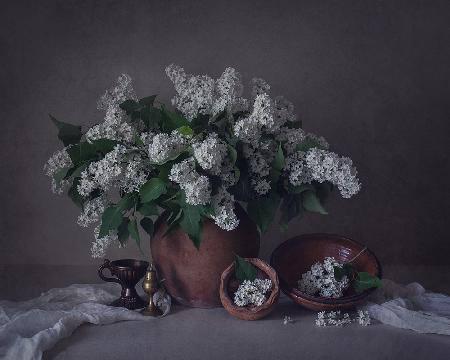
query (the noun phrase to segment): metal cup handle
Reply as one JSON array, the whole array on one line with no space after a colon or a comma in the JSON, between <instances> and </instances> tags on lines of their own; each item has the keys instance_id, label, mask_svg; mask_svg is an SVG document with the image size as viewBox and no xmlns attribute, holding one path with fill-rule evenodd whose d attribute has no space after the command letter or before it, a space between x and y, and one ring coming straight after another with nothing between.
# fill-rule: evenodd
<instances>
[{"instance_id":1,"label":"metal cup handle","mask_svg":"<svg viewBox=\"0 0 450 360\"><path fill-rule=\"evenodd\" d=\"M117 278L113 277L107 277L103 275L103 271L104 269L108 269L111 273L112 275L111 265L109 260L107 259L105 259L103 264L99 267L98 272L99 277L103 280L107 282L114 282L118 283L122 285L121 281Z\"/></svg>"}]
</instances>

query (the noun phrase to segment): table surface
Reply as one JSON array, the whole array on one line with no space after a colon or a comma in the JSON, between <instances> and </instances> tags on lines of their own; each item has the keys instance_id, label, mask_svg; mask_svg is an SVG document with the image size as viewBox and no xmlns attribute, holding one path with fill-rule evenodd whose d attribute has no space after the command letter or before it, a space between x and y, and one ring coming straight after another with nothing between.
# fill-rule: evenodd
<instances>
[{"instance_id":1,"label":"table surface","mask_svg":"<svg viewBox=\"0 0 450 360\"><path fill-rule=\"evenodd\" d=\"M379 324L364 327L354 324L341 328L320 328L314 325L316 314L293 303L287 298L283 297L274 312L264 319L252 322L241 321L230 316L223 308L209 309L197 309L175 306L170 314L164 318L145 321L127 321L104 326L83 325L74 332L72 336L61 341L55 347L44 354L44 359L86 359L137 359L141 358L158 359L287 359L428 359L448 359L450 351L450 336L422 334ZM65 282L81 282L80 277L86 280L93 280L91 269L75 272L71 267L57 270L58 276L54 275L55 269L44 268L34 269L31 276L24 282L22 278L21 291L19 287L13 288L11 277L0 276L0 285L10 284L7 295L3 289L0 298L20 299L35 296L34 292L42 291L54 286L63 286ZM435 283L449 285L448 278L450 274L448 267L426 272L431 280L433 272L441 274L440 281ZM398 277L388 276L395 279L411 276L412 272L393 268ZM283 315L290 315L296 322L283 325ZM386 271L386 275L392 275L390 271Z\"/></svg>"}]
</instances>

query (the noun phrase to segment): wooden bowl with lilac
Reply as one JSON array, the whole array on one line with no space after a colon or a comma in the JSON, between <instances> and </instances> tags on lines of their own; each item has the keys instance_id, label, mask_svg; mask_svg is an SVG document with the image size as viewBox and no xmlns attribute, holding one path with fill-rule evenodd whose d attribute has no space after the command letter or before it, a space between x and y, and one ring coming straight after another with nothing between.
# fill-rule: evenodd
<instances>
[{"instance_id":1,"label":"wooden bowl with lilac","mask_svg":"<svg viewBox=\"0 0 450 360\"><path fill-rule=\"evenodd\" d=\"M234 317L244 320L257 320L266 317L275 307L278 301L280 292L278 276L275 270L265 262L263 260L256 258L244 258L258 269L258 273L257 278L266 279L270 279L272 282L272 288L264 303L259 306L249 306L241 307L234 304L233 297L234 292L238 289L239 283L235 276L235 266L234 262L222 273L220 281L220 297L223 307Z\"/></svg>"},{"instance_id":2,"label":"wooden bowl with lilac","mask_svg":"<svg viewBox=\"0 0 450 360\"><path fill-rule=\"evenodd\" d=\"M363 245L353 240L343 236L331 234L304 234L290 239L279 245L271 255L270 265L277 271L279 277L281 290L295 302L309 309L316 311L347 310L352 309L366 300L367 296L375 289L370 289L357 294L351 287L344 292L343 297L338 298L318 297L310 295L298 289L298 281L303 273L309 271L312 265L317 262L322 261L327 257L333 257L340 263L348 262L357 256L352 263L358 272L367 272L380 278L382 274L381 266L375 254Z\"/></svg>"}]
</instances>

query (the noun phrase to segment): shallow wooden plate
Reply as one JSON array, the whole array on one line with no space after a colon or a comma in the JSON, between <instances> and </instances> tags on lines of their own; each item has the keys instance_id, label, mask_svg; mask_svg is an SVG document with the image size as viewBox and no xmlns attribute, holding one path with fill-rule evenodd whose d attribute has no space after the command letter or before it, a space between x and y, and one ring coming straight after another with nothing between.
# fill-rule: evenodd
<instances>
[{"instance_id":1,"label":"shallow wooden plate","mask_svg":"<svg viewBox=\"0 0 450 360\"><path fill-rule=\"evenodd\" d=\"M272 254L270 264L276 270L279 277L280 285L281 290L295 302L309 309L317 311L344 309L351 309L363 302L374 289L370 289L361 293L357 293L350 289L339 299L312 296L298 290L297 283L303 273L307 272L313 264L319 261L323 261L325 257L333 257L338 261L343 263L349 261L361 251L365 246L351 239L338 235L317 233L319 234L303 234L290 239L284 242L277 247ZM375 254L368 249L362 252L353 263L358 271L364 271L381 278L382 274L381 266Z\"/></svg>"}]
</instances>

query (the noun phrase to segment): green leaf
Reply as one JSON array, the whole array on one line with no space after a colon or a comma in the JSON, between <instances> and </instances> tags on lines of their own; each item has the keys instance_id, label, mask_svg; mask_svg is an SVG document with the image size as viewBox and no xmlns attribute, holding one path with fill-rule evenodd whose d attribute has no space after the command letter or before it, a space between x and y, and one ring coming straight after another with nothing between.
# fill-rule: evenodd
<instances>
[{"instance_id":1,"label":"green leaf","mask_svg":"<svg viewBox=\"0 0 450 360\"><path fill-rule=\"evenodd\" d=\"M118 239L120 243L122 246L125 245L129 237L129 233L128 229L129 219L123 216L122 221L118 228Z\"/></svg>"},{"instance_id":2,"label":"green leaf","mask_svg":"<svg viewBox=\"0 0 450 360\"><path fill-rule=\"evenodd\" d=\"M142 105L135 101L130 99L126 100L120 104L119 103L119 107L123 110L128 114L131 114L132 112L140 110L142 107Z\"/></svg>"},{"instance_id":3,"label":"green leaf","mask_svg":"<svg viewBox=\"0 0 450 360\"><path fill-rule=\"evenodd\" d=\"M171 162L166 162L158 167L158 177L164 181L168 181L168 177L170 173L171 167L172 169L173 163Z\"/></svg>"},{"instance_id":4,"label":"green leaf","mask_svg":"<svg viewBox=\"0 0 450 360\"><path fill-rule=\"evenodd\" d=\"M315 189L313 185L311 184L302 184L298 186L292 186L292 185L288 187L288 192L294 194L300 194L308 190L315 191Z\"/></svg>"},{"instance_id":5,"label":"green leaf","mask_svg":"<svg viewBox=\"0 0 450 360\"><path fill-rule=\"evenodd\" d=\"M68 191L68 195L71 199L78 207L82 208L85 201L85 200L79 193L77 189L78 183L79 185L80 177L79 179L78 177L74 179L71 186Z\"/></svg>"},{"instance_id":6,"label":"green leaf","mask_svg":"<svg viewBox=\"0 0 450 360\"><path fill-rule=\"evenodd\" d=\"M270 178L273 183L277 182L280 176L285 165L285 159L283 151L281 144L279 144L274 160L273 160L271 169L270 174Z\"/></svg>"},{"instance_id":7,"label":"green leaf","mask_svg":"<svg viewBox=\"0 0 450 360\"><path fill-rule=\"evenodd\" d=\"M112 151L118 143L116 140L104 139L98 139L91 142L91 146L95 149L95 151L100 153L104 155L107 153Z\"/></svg>"},{"instance_id":8,"label":"green leaf","mask_svg":"<svg viewBox=\"0 0 450 360\"><path fill-rule=\"evenodd\" d=\"M49 115L50 119L51 119L58 129L58 137L63 143L65 147L69 145L78 143L82 137L81 126L78 126L67 123L61 122L51 115Z\"/></svg>"},{"instance_id":9,"label":"green leaf","mask_svg":"<svg viewBox=\"0 0 450 360\"><path fill-rule=\"evenodd\" d=\"M148 202L146 203L140 203L137 209L137 210L141 215L146 216L155 216L159 215L159 212L156 204L154 203Z\"/></svg>"},{"instance_id":10,"label":"green leaf","mask_svg":"<svg viewBox=\"0 0 450 360\"><path fill-rule=\"evenodd\" d=\"M157 108L150 107L146 107L140 111L139 116L142 120L146 126L147 130L158 129L162 121L162 117L161 110Z\"/></svg>"},{"instance_id":11,"label":"green leaf","mask_svg":"<svg viewBox=\"0 0 450 360\"><path fill-rule=\"evenodd\" d=\"M313 142L307 140L301 143L296 146L296 151L298 151L307 152L309 149L317 147L317 144Z\"/></svg>"},{"instance_id":12,"label":"green leaf","mask_svg":"<svg viewBox=\"0 0 450 360\"><path fill-rule=\"evenodd\" d=\"M201 241L201 237L202 219L200 209L196 206L190 205L186 205L183 210L181 219L179 223L184 232L188 234L189 238L193 241L195 248L199 249Z\"/></svg>"},{"instance_id":13,"label":"green leaf","mask_svg":"<svg viewBox=\"0 0 450 360\"><path fill-rule=\"evenodd\" d=\"M194 132L192 128L188 126L183 126L176 129L176 130L183 135L189 136L194 134Z\"/></svg>"},{"instance_id":14,"label":"green leaf","mask_svg":"<svg viewBox=\"0 0 450 360\"><path fill-rule=\"evenodd\" d=\"M199 133L205 130L208 126L209 120L209 116L201 114L200 114L190 122L190 127L195 131L193 132Z\"/></svg>"},{"instance_id":15,"label":"green leaf","mask_svg":"<svg viewBox=\"0 0 450 360\"><path fill-rule=\"evenodd\" d=\"M67 178L67 174L70 170L70 168L63 168L59 170L53 175L54 180L59 184L62 180Z\"/></svg>"},{"instance_id":16,"label":"green leaf","mask_svg":"<svg viewBox=\"0 0 450 360\"><path fill-rule=\"evenodd\" d=\"M122 209L116 205L112 205L106 209L103 214L100 228L99 237L101 238L108 235L111 230L116 230L121 225L122 221Z\"/></svg>"},{"instance_id":17,"label":"green leaf","mask_svg":"<svg viewBox=\"0 0 450 360\"><path fill-rule=\"evenodd\" d=\"M313 183L316 190L316 194L319 199L321 203L324 203L333 189L333 184L329 182L326 182L320 183L315 182Z\"/></svg>"},{"instance_id":18,"label":"green leaf","mask_svg":"<svg viewBox=\"0 0 450 360\"><path fill-rule=\"evenodd\" d=\"M153 178L149 180L140 188L139 192L142 202L149 202L156 199L161 195L165 193L166 193L167 190L165 182L159 178Z\"/></svg>"},{"instance_id":19,"label":"green leaf","mask_svg":"<svg viewBox=\"0 0 450 360\"><path fill-rule=\"evenodd\" d=\"M234 166L233 172L234 170L234 176L237 182L238 180L239 182L241 172L240 172L239 168L235 167Z\"/></svg>"},{"instance_id":20,"label":"green leaf","mask_svg":"<svg viewBox=\"0 0 450 360\"><path fill-rule=\"evenodd\" d=\"M181 216L183 211L181 207L177 204L173 206L172 205L169 211L170 213L168 219L167 217L167 222L169 226L174 223L177 219L180 219L181 221Z\"/></svg>"},{"instance_id":21,"label":"green leaf","mask_svg":"<svg viewBox=\"0 0 450 360\"><path fill-rule=\"evenodd\" d=\"M243 258L237 255L235 255L235 275L238 280L242 282L246 280L253 281L254 281L257 275L257 270L255 266L254 266L249 262Z\"/></svg>"},{"instance_id":22,"label":"green leaf","mask_svg":"<svg viewBox=\"0 0 450 360\"><path fill-rule=\"evenodd\" d=\"M140 250L140 237L137 225L136 219L133 219L129 221L128 226L128 231L131 237L135 240L138 247Z\"/></svg>"},{"instance_id":23,"label":"green leaf","mask_svg":"<svg viewBox=\"0 0 450 360\"><path fill-rule=\"evenodd\" d=\"M88 161L84 161L86 162L82 162L77 165L74 166L68 170L64 178L65 179L67 179L71 177L80 177L82 172L83 171L88 167L90 162Z\"/></svg>"},{"instance_id":24,"label":"green leaf","mask_svg":"<svg viewBox=\"0 0 450 360\"><path fill-rule=\"evenodd\" d=\"M342 280L343 277L346 276L351 280L353 278L353 274L355 270L352 264L348 263L344 263L342 267L336 266L333 267L334 275L335 279L338 281Z\"/></svg>"},{"instance_id":25,"label":"green leaf","mask_svg":"<svg viewBox=\"0 0 450 360\"><path fill-rule=\"evenodd\" d=\"M183 212L182 208L178 208L175 212L171 212L171 213L167 221L168 226L164 234L164 236L168 235L169 234L173 231L174 231L180 227L180 222L182 218Z\"/></svg>"},{"instance_id":26,"label":"green leaf","mask_svg":"<svg viewBox=\"0 0 450 360\"><path fill-rule=\"evenodd\" d=\"M140 223L141 227L145 230L150 237L152 237L154 232L154 225L153 220L147 217L145 217L141 219Z\"/></svg>"},{"instance_id":27,"label":"green leaf","mask_svg":"<svg viewBox=\"0 0 450 360\"><path fill-rule=\"evenodd\" d=\"M167 195L164 195L160 198L164 200L159 203L159 206L165 209L166 210L168 210L173 213L177 213L178 212L180 208L180 204L178 202L174 201L173 200L173 195L171 198L165 199L164 199L166 196Z\"/></svg>"},{"instance_id":28,"label":"green leaf","mask_svg":"<svg viewBox=\"0 0 450 360\"><path fill-rule=\"evenodd\" d=\"M103 155L113 150L116 145L117 145L117 141L106 139L99 139L92 142L93 143L84 142L71 146L67 151L74 165L77 166L84 162L92 161L97 159L99 153Z\"/></svg>"},{"instance_id":29,"label":"green leaf","mask_svg":"<svg viewBox=\"0 0 450 360\"><path fill-rule=\"evenodd\" d=\"M140 99L139 102L140 105L146 106L150 107L153 106L155 100L157 96L158 95L153 95L151 96L145 97Z\"/></svg>"},{"instance_id":30,"label":"green leaf","mask_svg":"<svg viewBox=\"0 0 450 360\"><path fill-rule=\"evenodd\" d=\"M209 121L211 123L216 123L221 121L222 120L227 120L227 118L226 116L228 112L227 110L222 110L222 111L210 118Z\"/></svg>"},{"instance_id":31,"label":"green leaf","mask_svg":"<svg viewBox=\"0 0 450 360\"><path fill-rule=\"evenodd\" d=\"M284 197L280 207L281 215L280 221L282 230L286 230L289 222L296 217L302 215L303 211L302 202L300 196L288 194Z\"/></svg>"},{"instance_id":32,"label":"green leaf","mask_svg":"<svg viewBox=\"0 0 450 360\"><path fill-rule=\"evenodd\" d=\"M83 162L88 160L92 160L96 158L96 149L90 144L86 142L84 142L75 145L67 149L67 151L74 165L78 165Z\"/></svg>"},{"instance_id":33,"label":"green leaf","mask_svg":"<svg viewBox=\"0 0 450 360\"><path fill-rule=\"evenodd\" d=\"M267 195L253 200L248 201L247 211L251 219L257 224L259 228L261 233L266 232L274 217L280 202L280 196L275 192L271 192Z\"/></svg>"},{"instance_id":34,"label":"green leaf","mask_svg":"<svg viewBox=\"0 0 450 360\"><path fill-rule=\"evenodd\" d=\"M209 119L208 123L208 127L210 130L215 132L222 136L226 136L228 135L227 130L229 126L228 112L227 110L223 110L223 111Z\"/></svg>"},{"instance_id":35,"label":"green leaf","mask_svg":"<svg viewBox=\"0 0 450 360\"><path fill-rule=\"evenodd\" d=\"M279 171L283 170L283 169L285 165L285 159L282 147L280 142L275 157L272 163L272 167Z\"/></svg>"},{"instance_id":36,"label":"green leaf","mask_svg":"<svg viewBox=\"0 0 450 360\"><path fill-rule=\"evenodd\" d=\"M136 203L138 198L137 198L136 194L127 194L121 199L117 205L117 206L121 211L125 211L130 209L135 206Z\"/></svg>"},{"instance_id":37,"label":"green leaf","mask_svg":"<svg viewBox=\"0 0 450 360\"><path fill-rule=\"evenodd\" d=\"M228 144L228 153L230 157L232 165L234 165L236 163L237 157L237 153L236 149L232 146Z\"/></svg>"},{"instance_id":38,"label":"green leaf","mask_svg":"<svg viewBox=\"0 0 450 360\"><path fill-rule=\"evenodd\" d=\"M326 210L324 209L315 193L315 192L309 190L302 193L302 195L303 205L304 209L310 212L314 212L322 214L328 214Z\"/></svg>"},{"instance_id":39,"label":"green leaf","mask_svg":"<svg viewBox=\"0 0 450 360\"><path fill-rule=\"evenodd\" d=\"M249 202L252 198L253 190L250 184L248 173L246 169L241 169L239 178L238 183L231 187L229 191L234 195L236 200L239 201Z\"/></svg>"},{"instance_id":40,"label":"green leaf","mask_svg":"<svg viewBox=\"0 0 450 360\"><path fill-rule=\"evenodd\" d=\"M100 228L99 237L103 237L108 235L111 230L117 230L120 225L122 224L123 220L122 214L133 207L137 201L137 196L134 194L128 194L122 198L117 205L112 205L105 210L103 214ZM129 232L129 226L128 229Z\"/></svg>"},{"instance_id":41,"label":"green leaf","mask_svg":"<svg viewBox=\"0 0 450 360\"><path fill-rule=\"evenodd\" d=\"M214 215L215 214L215 210L212 204L207 204L202 206L201 207L201 215L206 217L210 217Z\"/></svg>"},{"instance_id":42,"label":"green leaf","mask_svg":"<svg viewBox=\"0 0 450 360\"><path fill-rule=\"evenodd\" d=\"M164 107L161 108L162 120L163 120L162 125L162 129L167 132L169 132L178 128L185 126L189 126L189 121L179 114L168 110Z\"/></svg>"},{"instance_id":43,"label":"green leaf","mask_svg":"<svg viewBox=\"0 0 450 360\"><path fill-rule=\"evenodd\" d=\"M133 142L134 140L134 143L138 146L144 146L144 143L140 137L136 134L134 136Z\"/></svg>"},{"instance_id":44,"label":"green leaf","mask_svg":"<svg viewBox=\"0 0 450 360\"><path fill-rule=\"evenodd\" d=\"M357 277L353 283L353 288L354 286L355 291L359 293L365 290L372 288L377 288L382 287L382 283L380 279L376 276L370 274L366 272L358 272Z\"/></svg>"}]
</instances>

